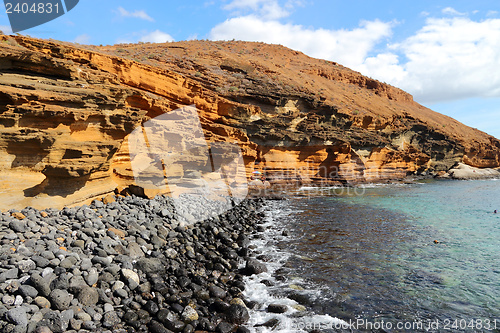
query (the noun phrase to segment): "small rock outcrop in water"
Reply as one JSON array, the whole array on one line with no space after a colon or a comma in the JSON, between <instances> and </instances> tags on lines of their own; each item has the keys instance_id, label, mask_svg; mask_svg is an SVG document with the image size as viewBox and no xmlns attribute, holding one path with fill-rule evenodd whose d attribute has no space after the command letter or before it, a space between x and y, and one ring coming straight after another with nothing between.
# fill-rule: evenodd
<instances>
[{"instance_id":1,"label":"small rock outcrop in water","mask_svg":"<svg viewBox=\"0 0 500 333\"><path fill-rule=\"evenodd\" d=\"M108 204L96 201L89 206L39 211L32 208L25 208L20 212L10 211L0 215L0 332L75 332L82 330L97 332L157 332L232 331L240 326L240 332L246 332L243 326L249 319L249 313L242 296L245 285L238 266L248 260L247 235L255 230L262 217L258 210L261 200L247 200L221 216L188 226L176 221L171 199L159 196L152 200L129 196ZM163 217L164 210L169 210L172 217Z\"/></svg>"},{"instance_id":2,"label":"small rock outcrop in water","mask_svg":"<svg viewBox=\"0 0 500 333\"><path fill-rule=\"evenodd\" d=\"M30 206L40 208L90 203L93 199L128 187L137 194L153 197L158 193L136 187L130 163L128 141L131 132L153 118L186 105L196 105L207 141L237 143L241 150L247 178L256 169L264 171L272 184L341 184L403 178L410 174L434 174L447 171L458 162L481 168L499 168L500 141L480 131L466 126L451 118L434 112L414 102L412 96L396 88L369 78L333 62L310 58L301 53L279 46L260 43L195 41L162 44L120 45L105 47L84 46L17 36L0 36L0 211ZM179 176L185 175L185 170L177 165Z\"/></svg>"},{"instance_id":3,"label":"small rock outcrop in water","mask_svg":"<svg viewBox=\"0 0 500 333\"><path fill-rule=\"evenodd\" d=\"M464 179L475 179L496 178L500 178L500 168L477 168L467 165L460 163L451 169L441 177L443 178Z\"/></svg>"}]
</instances>

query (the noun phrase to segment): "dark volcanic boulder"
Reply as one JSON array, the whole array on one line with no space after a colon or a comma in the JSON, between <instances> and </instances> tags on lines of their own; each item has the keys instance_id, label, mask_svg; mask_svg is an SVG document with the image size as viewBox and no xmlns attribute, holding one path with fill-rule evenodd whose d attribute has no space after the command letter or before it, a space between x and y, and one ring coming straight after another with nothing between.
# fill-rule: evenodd
<instances>
[{"instance_id":1,"label":"dark volcanic boulder","mask_svg":"<svg viewBox=\"0 0 500 333\"><path fill-rule=\"evenodd\" d=\"M244 272L246 275L250 275L259 274L265 272L267 272L267 268L264 264L259 261L255 259L249 259L246 264L246 266Z\"/></svg>"},{"instance_id":2,"label":"dark volcanic boulder","mask_svg":"<svg viewBox=\"0 0 500 333\"><path fill-rule=\"evenodd\" d=\"M229 322L235 324L243 324L247 322L250 318L249 313L246 307L242 305L238 304L232 304L226 311L226 317Z\"/></svg>"},{"instance_id":3,"label":"dark volcanic boulder","mask_svg":"<svg viewBox=\"0 0 500 333\"><path fill-rule=\"evenodd\" d=\"M136 264L137 268L138 269L147 274L156 273L160 274L164 274L166 269L165 265L160 259L156 258L143 258L139 260L138 260Z\"/></svg>"}]
</instances>

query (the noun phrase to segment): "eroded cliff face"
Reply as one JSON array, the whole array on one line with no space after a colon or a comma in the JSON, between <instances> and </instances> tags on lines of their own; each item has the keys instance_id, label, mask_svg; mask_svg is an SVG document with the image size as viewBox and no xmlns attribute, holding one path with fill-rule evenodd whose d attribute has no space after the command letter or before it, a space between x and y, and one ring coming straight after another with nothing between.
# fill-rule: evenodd
<instances>
[{"instance_id":1,"label":"eroded cliff face","mask_svg":"<svg viewBox=\"0 0 500 333\"><path fill-rule=\"evenodd\" d=\"M126 45L86 49L67 44L21 37L1 36L0 61L0 209L35 207L57 207L85 202L131 185L132 190L144 191L136 187L130 164L128 138L132 131L153 118L183 106L196 104L207 141L238 143L242 151L247 175L256 169L264 171L275 182L332 184L400 179L410 174L446 171L459 161L477 167L499 167L500 142L493 137L418 105L410 95L398 89L368 78L334 63L310 58L300 53L279 46L238 42L186 42L155 45ZM145 191L153 196L156 191Z\"/></svg>"}]
</instances>

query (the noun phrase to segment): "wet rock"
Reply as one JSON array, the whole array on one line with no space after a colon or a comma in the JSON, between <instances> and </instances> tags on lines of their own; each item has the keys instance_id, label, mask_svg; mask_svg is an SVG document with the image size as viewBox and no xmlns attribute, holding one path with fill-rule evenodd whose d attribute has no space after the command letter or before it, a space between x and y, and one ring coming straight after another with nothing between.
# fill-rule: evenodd
<instances>
[{"instance_id":1,"label":"wet rock","mask_svg":"<svg viewBox=\"0 0 500 333\"><path fill-rule=\"evenodd\" d=\"M152 333L173 333L172 331L166 328L160 323L154 320L152 320L149 324L149 331Z\"/></svg>"},{"instance_id":2,"label":"wet rock","mask_svg":"<svg viewBox=\"0 0 500 333\"><path fill-rule=\"evenodd\" d=\"M209 289L210 296L215 298L224 299L226 296L226 291L225 291L221 288L217 286L210 286Z\"/></svg>"},{"instance_id":3,"label":"wet rock","mask_svg":"<svg viewBox=\"0 0 500 333\"><path fill-rule=\"evenodd\" d=\"M259 273L267 272L267 268L266 265L255 259L249 259L246 263L245 270L245 274L248 275L261 274Z\"/></svg>"},{"instance_id":4,"label":"wet rock","mask_svg":"<svg viewBox=\"0 0 500 333\"><path fill-rule=\"evenodd\" d=\"M265 322L264 323L255 325L255 327L264 327L271 328L271 329L275 328L280 324L280 320L276 318L272 318Z\"/></svg>"},{"instance_id":5,"label":"wet rock","mask_svg":"<svg viewBox=\"0 0 500 333\"><path fill-rule=\"evenodd\" d=\"M216 327L215 332L222 333L229 333L233 332L235 326L232 324L222 321Z\"/></svg>"},{"instance_id":6,"label":"wet rock","mask_svg":"<svg viewBox=\"0 0 500 333\"><path fill-rule=\"evenodd\" d=\"M229 322L234 324L238 324L238 325L247 323L250 318L248 310L245 305L237 304L231 304L229 308L226 311L226 317Z\"/></svg>"},{"instance_id":7,"label":"wet rock","mask_svg":"<svg viewBox=\"0 0 500 333\"><path fill-rule=\"evenodd\" d=\"M288 311L288 306L280 304L270 304L267 309L267 312L274 313L284 313Z\"/></svg>"}]
</instances>

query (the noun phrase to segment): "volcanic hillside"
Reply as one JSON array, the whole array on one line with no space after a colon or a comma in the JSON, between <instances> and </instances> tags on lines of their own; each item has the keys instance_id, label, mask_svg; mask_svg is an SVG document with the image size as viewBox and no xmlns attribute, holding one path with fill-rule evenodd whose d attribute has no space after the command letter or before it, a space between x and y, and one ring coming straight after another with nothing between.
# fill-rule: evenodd
<instances>
[{"instance_id":1,"label":"volcanic hillside","mask_svg":"<svg viewBox=\"0 0 500 333\"><path fill-rule=\"evenodd\" d=\"M132 44L97 47L28 38L19 36L1 36L0 55L0 163L2 191L0 198L5 207L32 205L36 207L80 203L113 191L127 188L147 196L155 193L137 187L131 170L127 138L132 131L151 119L183 106L196 105L207 141L238 143L243 153L247 177L256 169L264 171L273 182L319 183L324 184L380 181L387 179L400 179L411 174L435 174L448 170L460 161L473 167L492 168L499 166L500 142L487 134L419 105L408 93L332 62L312 58L279 45L232 41L223 42L195 41L159 44ZM180 167L179 178L185 175Z\"/></svg>"}]
</instances>

